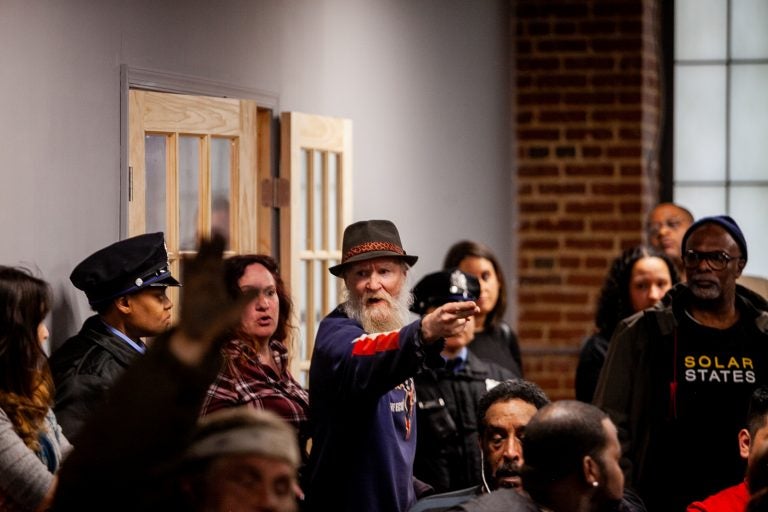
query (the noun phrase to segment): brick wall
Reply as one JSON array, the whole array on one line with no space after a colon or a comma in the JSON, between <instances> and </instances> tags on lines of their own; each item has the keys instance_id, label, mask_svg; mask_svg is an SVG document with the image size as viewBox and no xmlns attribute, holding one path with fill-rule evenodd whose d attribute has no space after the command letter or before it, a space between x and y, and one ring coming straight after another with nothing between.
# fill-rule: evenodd
<instances>
[{"instance_id":1,"label":"brick wall","mask_svg":"<svg viewBox=\"0 0 768 512\"><path fill-rule=\"evenodd\" d=\"M592 332L595 303L610 261L624 248L640 242L645 214L658 197L657 163L659 104L656 3L652 0L576 1L554 0L516 0L514 21L517 170L519 221L515 235L519 247L518 330L524 353L526 377L540 384L555 399L573 397L573 378L581 339Z\"/></svg>"}]
</instances>

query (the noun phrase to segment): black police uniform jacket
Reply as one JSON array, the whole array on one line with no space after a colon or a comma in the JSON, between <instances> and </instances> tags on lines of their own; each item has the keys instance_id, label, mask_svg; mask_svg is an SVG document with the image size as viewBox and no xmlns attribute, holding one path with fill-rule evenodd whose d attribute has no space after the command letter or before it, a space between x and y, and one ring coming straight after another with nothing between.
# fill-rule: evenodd
<instances>
[{"instance_id":1,"label":"black police uniform jacket","mask_svg":"<svg viewBox=\"0 0 768 512\"><path fill-rule=\"evenodd\" d=\"M59 349L54 352L49 362L53 375L56 391L54 410L58 421L68 439L73 439L93 412L105 402L107 392L122 373L140 354L123 340L111 333L97 314L86 320L80 332L66 341Z\"/></svg>"},{"instance_id":2,"label":"black police uniform jacket","mask_svg":"<svg viewBox=\"0 0 768 512\"><path fill-rule=\"evenodd\" d=\"M415 376L417 403L417 447L414 465L414 476L434 487L438 493L480 484L482 464L478 441L477 408L480 397L500 381L516 377L508 369L479 358L469 351L465 365L457 372L447 368L427 370Z\"/></svg>"}]
</instances>

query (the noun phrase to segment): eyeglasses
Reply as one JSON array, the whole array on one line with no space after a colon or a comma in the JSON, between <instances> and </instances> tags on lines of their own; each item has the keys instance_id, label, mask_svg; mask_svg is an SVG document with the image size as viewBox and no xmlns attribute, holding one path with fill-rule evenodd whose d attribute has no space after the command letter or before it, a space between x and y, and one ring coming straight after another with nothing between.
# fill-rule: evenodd
<instances>
[{"instance_id":1,"label":"eyeglasses","mask_svg":"<svg viewBox=\"0 0 768 512\"><path fill-rule=\"evenodd\" d=\"M683 219L675 217L667 219L660 223L655 223L647 225L647 231L650 237L654 237L658 236L662 228L665 227L671 230L675 231L682 227L683 223Z\"/></svg>"},{"instance_id":2,"label":"eyeglasses","mask_svg":"<svg viewBox=\"0 0 768 512\"><path fill-rule=\"evenodd\" d=\"M725 269L731 260L740 259L742 256L732 256L723 251L702 252L689 250L683 255L683 262L687 268L695 268L699 266L701 261L706 261L709 267L713 270L717 271Z\"/></svg>"}]
</instances>

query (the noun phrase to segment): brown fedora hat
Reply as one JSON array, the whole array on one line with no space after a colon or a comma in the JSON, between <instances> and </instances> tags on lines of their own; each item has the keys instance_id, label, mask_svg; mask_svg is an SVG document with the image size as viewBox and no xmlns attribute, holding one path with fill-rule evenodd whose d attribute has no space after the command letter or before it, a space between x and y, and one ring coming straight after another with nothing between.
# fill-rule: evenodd
<instances>
[{"instance_id":1,"label":"brown fedora hat","mask_svg":"<svg viewBox=\"0 0 768 512\"><path fill-rule=\"evenodd\" d=\"M397 228L390 220L369 220L354 223L346 227L343 235L342 254L342 260L340 264L329 268L331 274L340 277L347 265L351 263L381 257L394 257L403 259L410 267L418 260L418 256L412 255L407 255L403 249Z\"/></svg>"}]
</instances>

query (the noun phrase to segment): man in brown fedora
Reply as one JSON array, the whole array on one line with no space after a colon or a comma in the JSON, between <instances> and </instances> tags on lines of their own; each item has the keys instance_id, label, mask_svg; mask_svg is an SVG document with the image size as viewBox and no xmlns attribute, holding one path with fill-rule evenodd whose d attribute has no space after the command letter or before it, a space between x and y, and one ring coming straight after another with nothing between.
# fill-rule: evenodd
<instances>
[{"instance_id":1,"label":"man in brown fedora","mask_svg":"<svg viewBox=\"0 0 768 512\"><path fill-rule=\"evenodd\" d=\"M407 254L403 249L397 229L392 222L384 220L357 221L344 231L341 263L329 269L332 274L343 279L346 286L346 300L321 322L316 338L310 371L310 413L314 428L313 443L307 476L307 509L314 511L336 510L340 511L405 512L416 500L412 474L416 437L415 393L412 378L420 368L442 366L443 338L458 335L478 309L473 301L446 303L418 320L411 322L409 313L410 297L406 283L407 270L417 261L417 256Z\"/></svg>"}]
</instances>

